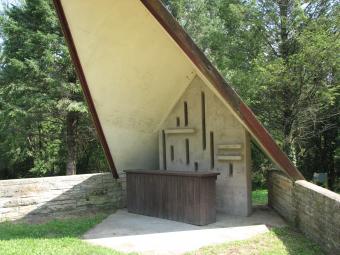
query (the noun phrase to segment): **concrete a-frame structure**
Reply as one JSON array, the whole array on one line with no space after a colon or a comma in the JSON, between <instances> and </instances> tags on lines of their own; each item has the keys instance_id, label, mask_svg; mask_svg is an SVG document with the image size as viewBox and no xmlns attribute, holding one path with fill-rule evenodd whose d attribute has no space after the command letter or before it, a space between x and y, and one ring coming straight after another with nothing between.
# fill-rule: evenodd
<instances>
[{"instance_id":1,"label":"concrete a-frame structure","mask_svg":"<svg viewBox=\"0 0 340 255\"><path fill-rule=\"evenodd\" d=\"M304 178L277 145L270 135L231 87L223 78L166 9L159 0L53 0L80 80L102 144L113 174L117 179L122 170L128 169L217 170L222 173L218 180L218 208L235 214L248 214L250 198L250 139L256 141L273 162L283 171L294 180ZM242 202L234 196L243 197ZM228 211L233 207L238 209Z\"/></svg>"}]
</instances>

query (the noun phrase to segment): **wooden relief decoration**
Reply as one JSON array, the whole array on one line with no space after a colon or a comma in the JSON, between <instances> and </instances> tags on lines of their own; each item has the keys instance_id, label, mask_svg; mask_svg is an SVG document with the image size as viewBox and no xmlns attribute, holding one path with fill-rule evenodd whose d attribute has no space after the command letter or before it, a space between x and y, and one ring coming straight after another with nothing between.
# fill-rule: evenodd
<instances>
[{"instance_id":1,"label":"wooden relief decoration","mask_svg":"<svg viewBox=\"0 0 340 255\"><path fill-rule=\"evenodd\" d=\"M198 170L223 170L222 164L227 169L230 161L243 161L242 152L242 144L244 144L244 130L243 128L220 101L203 83L197 76L169 115L162 127L162 142L160 150L164 152L162 154L161 167L165 170L195 170L194 161L198 166ZM218 122L224 122L220 120L225 119L226 126L220 127L220 123L210 123L215 119L220 119ZM194 96L200 93L198 101ZM208 95L208 104L206 101L206 92ZM215 159L219 162L215 168ZM223 110L227 113L221 116ZM172 164L166 162L178 162ZM223 108L215 111L218 107ZM175 153L178 160L175 160ZM207 159L209 163L203 161ZM191 141L194 143L190 146ZM190 162L191 157L194 159ZM207 147L207 140L209 145ZM197 146L199 142L201 145Z\"/></svg>"},{"instance_id":2,"label":"wooden relief decoration","mask_svg":"<svg viewBox=\"0 0 340 255\"><path fill-rule=\"evenodd\" d=\"M161 128L159 149L160 153L160 168L164 170L187 171L217 171L221 173L217 180L217 205L218 209L234 214L248 215L250 212L250 197L249 193L250 187L250 146L247 132L228 108L202 80L196 76L169 114L163 123ZM235 201L235 193L243 195L239 202Z\"/></svg>"}]
</instances>

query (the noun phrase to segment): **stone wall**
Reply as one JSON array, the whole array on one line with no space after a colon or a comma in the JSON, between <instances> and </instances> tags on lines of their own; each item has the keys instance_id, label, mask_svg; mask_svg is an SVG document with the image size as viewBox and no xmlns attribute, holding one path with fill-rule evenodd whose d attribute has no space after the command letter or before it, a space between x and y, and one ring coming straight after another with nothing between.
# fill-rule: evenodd
<instances>
[{"instance_id":1,"label":"stone wall","mask_svg":"<svg viewBox=\"0 0 340 255\"><path fill-rule=\"evenodd\" d=\"M296 214L293 199L293 190L294 188L293 183L290 179L279 172L273 171L269 173L268 184L268 204L287 220L294 223Z\"/></svg>"},{"instance_id":2,"label":"stone wall","mask_svg":"<svg viewBox=\"0 0 340 255\"><path fill-rule=\"evenodd\" d=\"M278 172L272 171L269 175L268 179L269 197L269 205L277 211L281 215L300 230L307 236L319 243L329 254L340 254L340 195L316 185L306 181L300 181L292 182L289 178Z\"/></svg>"},{"instance_id":3,"label":"stone wall","mask_svg":"<svg viewBox=\"0 0 340 255\"><path fill-rule=\"evenodd\" d=\"M62 216L68 214L76 214L103 209L119 208L124 206L124 193L122 189L122 180L114 180L111 173L100 173L96 174L91 174L67 176L21 179L9 180L0 180L0 222L7 220L31 219L36 216Z\"/></svg>"}]
</instances>

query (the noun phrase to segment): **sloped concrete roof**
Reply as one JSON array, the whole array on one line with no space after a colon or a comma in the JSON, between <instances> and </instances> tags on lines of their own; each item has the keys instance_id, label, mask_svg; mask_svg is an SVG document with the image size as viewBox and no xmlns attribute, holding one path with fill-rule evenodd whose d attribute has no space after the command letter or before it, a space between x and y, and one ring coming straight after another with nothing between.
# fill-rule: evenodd
<instances>
[{"instance_id":1,"label":"sloped concrete roof","mask_svg":"<svg viewBox=\"0 0 340 255\"><path fill-rule=\"evenodd\" d=\"M185 89L197 74L227 106L276 165L293 179L305 179L302 175L275 142L268 132L257 119L253 113L195 44L189 36L171 15L159 0L101 0L95 1L85 0L54 0L55 5L70 52L74 63L102 145L114 176L118 178L117 170L140 168L157 169L158 159L158 147L157 140L159 127Z\"/></svg>"}]
</instances>

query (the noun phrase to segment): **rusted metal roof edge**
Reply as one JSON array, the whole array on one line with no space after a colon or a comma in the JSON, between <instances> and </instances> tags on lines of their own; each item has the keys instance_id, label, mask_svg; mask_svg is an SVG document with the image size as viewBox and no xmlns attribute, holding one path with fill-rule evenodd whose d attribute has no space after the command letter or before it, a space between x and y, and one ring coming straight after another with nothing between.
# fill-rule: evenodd
<instances>
[{"instance_id":1,"label":"rusted metal roof edge","mask_svg":"<svg viewBox=\"0 0 340 255\"><path fill-rule=\"evenodd\" d=\"M88 106L96 129L100 142L102 146L111 171L114 178L119 178L112 156L107 142L95 107L89 88L84 71L83 70L74 42L62 5L61 0L53 0L54 5L58 16L65 39L69 49L70 54L78 76Z\"/></svg>"}]
</instances>

